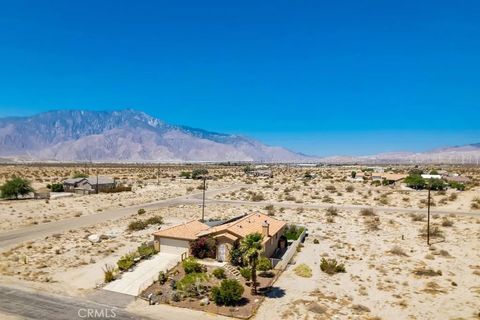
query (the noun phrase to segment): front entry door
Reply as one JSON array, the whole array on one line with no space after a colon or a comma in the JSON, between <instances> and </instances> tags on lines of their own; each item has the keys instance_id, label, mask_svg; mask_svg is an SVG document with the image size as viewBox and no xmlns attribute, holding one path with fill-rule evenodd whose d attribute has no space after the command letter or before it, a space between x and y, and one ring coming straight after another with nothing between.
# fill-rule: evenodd
<instances>
[{"instance_id":1,"label":"front entry door","mask_svg":"<svg viewBox=\"0 0 480 320\"><path fill-rule=\"evenodd\" d=\"M218 249L218 255L217 260L221 262L223 262L225 261L226 249L225 244L219 244Z\"/></svg>"}]
</instances>

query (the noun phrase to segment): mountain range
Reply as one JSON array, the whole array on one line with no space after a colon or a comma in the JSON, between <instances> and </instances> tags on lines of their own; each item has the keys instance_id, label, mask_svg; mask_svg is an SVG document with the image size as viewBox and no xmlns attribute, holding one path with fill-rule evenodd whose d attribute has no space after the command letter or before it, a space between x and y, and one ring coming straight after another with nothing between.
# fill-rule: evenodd
<instances>
[{"instance_id":1,"label":"mountain range","mask_svg":"<svg viewBox=\"0 0 480 320\"><path fill-rule=\"evenodd\" d=\"M395 152L364 156L335 156L322 158L296 153L282 147L268 146L256 140L244 136L211 132L184 126L170 124L139 111L128 109L116 111L57 110L41 113L33 116L0 118L0 163L13 161L114 162L211 162L241 161L292 163L306 162L311 163L358 163L362 164L413 163L480 163L480 143L461 146L447 147L424 152Z\"/></svg>"},{"instance_id":2,"label":"mountain range","mask_svg":"<svg viewBox=\"0 0 480 320\"><path fill-rule=\"evenodd\" d=\"M118 111L104 112L76 110L66 110L50 111L27 117L9 117L0 119L0 157L12 158L16 160L86 162L84 161L111 162L183 162L206 161L216 162L229 161L285 162L310 161L314 158L290 151L281 147L268 146L258 141L243 136L210 132L204 130L170 124L138 111L129 109Z\"/></svg>"}]
</instances>

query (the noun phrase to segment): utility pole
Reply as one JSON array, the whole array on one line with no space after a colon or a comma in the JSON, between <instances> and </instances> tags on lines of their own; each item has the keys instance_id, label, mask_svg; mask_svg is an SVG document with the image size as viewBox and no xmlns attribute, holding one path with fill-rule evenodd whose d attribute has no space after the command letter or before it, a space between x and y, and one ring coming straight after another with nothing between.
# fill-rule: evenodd
<instances>
[{"instance_id":1,"label":"utility pole","mask_svg":"<svg viewBox=\"0 0 480 320\"><path fill-rule=\"evenodd\" d=\"M205 208L205 199L206 183L206 178L204 175L203 180L203 193L202 210L202 217L201 221L202 223L206 220L204 220Z\"/></svg>"},{"instance_id":2,"label":"utility pole","mask_svg":"<svg viewBox=\"0 0 480 320\"><path fill-rule=\"evenodd\" d=\"M430 214L431 196L431 186L429 182L428 189L428 194L427 209L428 207L427 216L427 245L430 245Z\"/></svg>"},{"instance_id":3,"label":"utility pole","mask_svg":"<svg viewBox=\"0 0 480 320\"><path fill-rule=\"evenodd\" d=\"M100 193L99 192L99 182L98 178L99 180L98 172L98 168L97 166L96 173L96 194Z\"/></svg>"}]
</instances>

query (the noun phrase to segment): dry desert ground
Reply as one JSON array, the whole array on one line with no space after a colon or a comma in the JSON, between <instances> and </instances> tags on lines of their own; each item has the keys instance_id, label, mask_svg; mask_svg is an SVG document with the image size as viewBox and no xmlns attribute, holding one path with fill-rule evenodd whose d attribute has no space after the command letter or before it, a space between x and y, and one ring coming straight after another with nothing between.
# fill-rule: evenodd
<instances>
[{"instance_id":1,"label":"dry desert ground","mask_svg":"<svg viewBox=\"0 0 480 320\"><path fill-rule=\"evenodd\" d=\"M338 166L304 168L300 167L272 166L273 178L247 176L244 172L245 166L230 166L210 165L207 186L206 219L228 218L247 212L261 211L287 222L307 226L308 234L304 245L275 284L275 296L266 299L256 314L255 319L427 319L480 319L480 210L474 205L480 196L480 169L472 167L451 167L441 168L472 178L472 185L466 191L432 191L432 245L427 246L425 236L427 191L412 190L400 183L394 186L373 186L370 181L353 182L348 179L352 170L362 169ZM151 240L151 233L160 228L200 217L201 181L179 177L181 172L194 170L195 166L166 165L160 166L102 166L88 168L92 172L116 178L133 187L132 191L44 200L0 200L0 233L88 215L101 215L108 211L135 208L120 218L58 232L1 249L0 258L0 272L3 279L24 281L74 295L88 293L103 282L103 269L106 264L114 264L120 256L134 249L143 242ZM0 169L0 184L14 175L28 178L36 189L60 181L86 168L72 165L2 165ZM345 266L345 272L330 275L320 270L321 258L334 259ZM152 217L163 217L163 225L152 224L143 230L131 231L127 226L133 221ZM137 208L155 202L190 195L191 200L162 207L150 206L139 216ZM99 243L92 243L86 238L92 234L104 235ZM297 275L299 265L311 270L311 275ZM412 167L398 166L391 168L397 172L408 172Z\"/></svg>"}]
</instances>

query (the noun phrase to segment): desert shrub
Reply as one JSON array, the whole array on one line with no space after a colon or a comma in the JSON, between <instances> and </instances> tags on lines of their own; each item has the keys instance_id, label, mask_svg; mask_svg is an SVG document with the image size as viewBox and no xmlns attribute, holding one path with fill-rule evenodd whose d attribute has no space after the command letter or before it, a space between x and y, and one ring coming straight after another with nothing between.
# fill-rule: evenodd
<instances>
[{"instance_id":1,"label":"desert shrub","mask_svg":"<svg viewBox=\"0 0 480 320\"><path fill-rule=\"evenodd\" d=\"M452 193L448 198L449 201L455 201L458 197L457 193Z\"/></svg>"},{"instance_id":2,"label":"desert shrub","mask_svg":"<svg viewBox=\"0 0 480 320\"><path fill-rule=\"evenodd\" d=\"M350 193L354 191L356 189L352 186L350 185L346 187L346 191Z\"/></svg>"},{"instance_id":3,"label":"desert shrub","mask_svg":"<svg viewBox=\"0 0 480 320\"><path fill-rule=\"evenodd\" d=\"M201 273L203 270L204 269L202 265L193 257L189 257L182 262L183 270L184 268L185 273L189 274L190 273Z\"/></svg>"},{"instance_id":4,"label":"desert shrub","mask_svg":"<svg viewBox=\"0 0 480 320\"><path fill-rule=\"evenodd\" d=\"M380 229L380 218L377 216L373 216L375 217L369 217L365 219L365 224L370 231L375 231Z\"/></svg>"},{"instance_id":5,"label":"desert shrub","mask_svg":"<svg viewBox=\"0 0 480 320\"><path fill-rule=\"evenodd\" d=\"M425 217L424 218L424 214L420 214L420 213L418 214L412 213L410 216L413 222L414 221L423 221Z\"/></svg>"},{"instance_id":6,"label":"desert shrub","mask_svg":"<svg viewBox=\"0 0 480 320\"><path fill-rule=\"evenodd\" d=\"M131 254L127 254L123 256L117 261L117 265L120 271L125 271L131 268L134 264L134 256Z\"/></svg>"},{"instance_id":7,"label":"desert shrub","mask_svg":"<svg viewBox=\"0 0 480 320\"><path fill-rule=\"evenodd\" d=\"M160 271L158 277L158 281L161 285L165 284L168 278L166 274L164 273L166 272Z\"/></svg>"},{"instance_id":8,"label":"desert shrub","mask_svg":"<svg viewBox=\"0 0 480 320\"><path fill-rule=\"evenodd\" d=\"M142 215L145 214L146 210L142 208L138 209L137 213L138 215Z\"/></svg>"},{"instance_id":9,"label":"desert shrub","mask_svg":"<svg viewBox=\"0 0 480 320\"><path fill-rule=\"evenodd\" d=\"M341 273L346 272L344 265L345 264L338 264L338 262L334 259L330 259L322 258L320 266L321 270L326 273L330 275L332 275L336 273Z\"/></svg>"},{"instance_id":10,"label":"desert shrub","mask_svg":"<svg viewBox=\"0 0 480 320\"><path fill-rule=\"evenodd\" d=\"M115 280L115 270L114 266L110 265L105 265L105 268L103 269L104 273L104 282L107 283L112 281Z\"/></svg>"},{"instance_id":11,"label":"desert shrub","mask_svg":"<svg viewBox=\"0 0 480 320\"><path fill-rule=\"evenodd\" d=\"M156 251L153 245L149 245L145 243L142 243L137 249L138 252L141 258L147 258L155 254L156 252Z\"/></svg>"},{"instance_id":12,"label":"desert shrub","mask_svg":"<svg viewBox=\"0 0 480 320\"><path fill-rule=\"evenodd\" d=\"M222 268L217 268L212 271L214 272L212 272L214 276L218 279L225 279L226 277L225 270Z\"/></svg>"},{"instance_id":13,"label":"desert shrub","mask_svg":"<svg viewBox=\"0 0 480 320\"><path fill-rule=\"evenodd\" d=\"M436 271L432 269L424 268L418 268L413 270L413 273L418 276L441 276L442 274L443 273L439 270Z\"/></svg>"},{"instance_id":14,"label":"desert shrub","mask_svg":"<svg viewBox=\"0 0 480 320\"><path fill-rule=\"evenodd\" d=\"M453 226L454 222L453 224L453 221L445 217L445 218L442 219L442 221L441 225L444 227L449 227Z\"/></svg>"},{"instance_id":15,"label":"desert shrub","mask_svg":"<svg viewBox=\"0 0 480 320\"><path fill-rule=\"evenodd\" d=\"M188 179L191 178L191 174L193 174L189 171L183 171L180 173L180 177Z\"/></svg>"},{"instance_id":16,"label":"desert shrub","mask_svg":"<svg viewBox=\"0 0 480 320\"><path fill-rule=\"evenodd\" d=\"M240 273L243 278L248 281L249 280L251 279L252 273L251 269L248 267L244 267L240 268Z\"/></svg>"},{"instance_id":17,"label":"desert shrub","mask_svg":"<svg viewBox=\"0 0 480 320\"><path fill-rule=\"evenodd\" d=\"M394 246L393 248L388 251L389 253L400 256L408 256L402 248L398 246Z\"/></svg>"},{"instance_id":18,"label":"desert shrub","mask_svg":"<svg viewBox=\"0 0 480 320\"><path fill-rule=\"evenodd\" d=\"M195 169L193 170L191 175L192 179L199 179L201 178L209 173L208 170L203 168L204 169Z\"/></svg>"},{"instance_id":19,"label":"desert shrub","mask_svg":"<svg viewBox=\"0 0 480 320\"><path fill-rule=\"evenodd\" d=\"M329 216L338 216L338 209L332 206L326 209L326 215Z\"/></svg>"},{"instance_id":20,"label":"desert shrub","mask_svg":"<svg viewBox=\"0 0 480 320\"><path fill-rule=\"evenodd\" d=\"M267 205L264 209L266 210L268 215L271 216L275 215L275 209L273 205Z\"/></svg>"},{"instance_id":21,"label":"desert shrub","mask_svg":"<svg viewBox=\"0 0 480 320\"><path fill-rule=\"evenodd\" d=\"M332 193L335 192L336 192L336 187L333 185L328 185L325 187L325 191L326 190Z\"/></svg>"},{"instance_id":22,"label":"desert shrub","mask_svg":"<svg viewBox=\"0 0 480 320\"><path fill-rule=\"evenodd\" d=\"M465 189L465 185L461 183L455 182L450 182L449 185L450 187L455 189L459 191L464 191Z\"/></svg>"},{"instance_id":23,"label":"desert shrub","mask_svg":"<svg viewBox=\"0 0 480 320\"><path fill-rule=\"evenodd\" d=\"M14 177L10 180L7 180L0 188L0 198L11 199L13 198L18 199L19 196L24 196L34 191L29 180L19 177Z\"/></svg>"},{"instance_id":24,"label":"desert shrub","mask_svg":"<svg viewBox=\"0 0 480 320\"><path fill-rule=\"evenodd\" d=\"M360 214L363 216L376 216L376 215L375 211L371 208L363 208L362 210L361 208Z\"/></svg>"},{"instance_id":25,"label":"desert shrub","mask_svg":"<svg viewBox=\"0 0 480 320\"><path fill-rule=\"evenodd\" d=\"M285 200L288 201L296 201L296 197L292 195L289 195L285 197Z\"/></svg>"},{"instance_id":26,"label":"desert shrub","mask_svg":"<svg viewBox=\"0 0 480 320\"><path fill-rule=\"evenodd\" d=\"M51 184L49 189L53 192L64 192L64 188L62 183L54 183L52 184ZM48 189L48 186L47 187Z\"/></svg>"},{"instance_id":27,"label":"desert shrub","mask_svg":"<svg viewBox=\"0 0 480 320\"><path fill-rule=\"evenodd\" d=\"M159 216L154 216L149 218L144 222L148 225L159 224L163 224L163 217Z\"/></svg>"},{"instance_id":28,"label":"desert shrub","mask_svg":"<svg viewBox=\"0 0 480 320\"><path fill-rule=\"evenodd\" d=\"M256 202L265 200L265 199L264 195L260 192L256 193L255 192L251 194L251 199L250 197L251 201L252 201Z\"/></svg>"},{"instance_id":29,"label":"desert shrub","mask_svg":"<svg viewBox=\"0 0 480 320\"><path fill-rule=\"evenodd\" d=\"M244 291L244 287L235 279L224 279L221 283L219 287L213 287L212 290L211 297L217 305L223 305L232 306L237 304L241 299Z\"/></svg>"},{"instance_id":30,"label":"desert shrub","mask_svg":"<svg viewBox=\"0 0 480 320\"><path fill-rule=\"evenodd\" d=\"M479 197L475 197L472 201L471 204L471 208L474 209L480 209L480 199Z\"/></svg>"},{"instance_id":31,"label":"desert shrub","mask_svg":"<svg viewBox=\"0 0 480 320\"><path fill-rule=\"evenodd\" d=\"M443 237L443 231L439 228L440 227L435 225L430 227L430 237L434 238ZM427 225L420 230L420 236L426 238L427 236Z\"/></svg>"},{"instance_id":32,"label":"desert shrub","mask_svg":"<svg viewBox=\"0 0 480 320\"><path fill-rule=\"evenodd\" d=\"M295 274L301 277L309 278L312 277L312 271L310 267L308 265L304 264L299 264L294 270Z\"/></svg>"},{"instance_id":33,"label":"desert shrub","mask_svg":"<svg viewBox=\"0 0 480 320\"><path fill-rule=\"evenodd\" d=\"M258 262L257 265L258 270L262 271L264 272L272 269L272 265L271 260L265 257L260 257Z\"/></svg>"},{"instance_id":34,"label":"desert shrub","mask_svg":"<svg viewBox=\"0 0 480 320\"><path fill-rule=\"evenodd\" d=\"M102 193L113 193L128 192L132 190L132 187L130 186L116 186L116 187L109 189L101 190Z\"/></svg>"},{"instance_id":35,"label":"desert shrub","mask_svg":"<svg viewBox=\"0 0 480 320\"><path fill-rule=\"evenodd\" d=\"M148 224L141 220L135 220L131 222L130 222L128 226L128 230L133 231L143 230L143 229L147 228Z\"/></svg>"},{"instance_id":36,"label":"desert shrub","mask_svg":"<svg viewBox=\"0 0 480 320\"><path fill-rule=\"evenodd\" d=\"M289 240L297 240L303 232L305 229L304 227L300 227L295 225L289 225L285 228L284 232L284 236Z\"/></svg>"},{"instance_id":37,"label":"desert shrub","mask_svg":"<svg viewBox=\"0 0 480 320\"><path fill-rule=\"evenodd\" d=\"M319 244L319 240L315 238L313 241L314 244Z\"/></svg>"},{"instance_id":38,"label":"desert shrub","mask_svg":"<svg viewBox=\"0 0 480 320\"><path fill-rule=\"evenodd\" d=\"M215 256L216 242L213 238L209 237L201 237L196 240L191 242L190 245L190 249L191 253L194 257L202 259L207 257L211 258Z\"/></svg>"},{"instance_id":39,"label":"desert shrub","mask_svg":"<svg viewBox=\"0 0 480 320\"><path fill-rule=\"evenodd\" d=\"M72 178L88 178L88 175L84 173L76 171L73 175Z\"/></svg>"}]
</instances>

